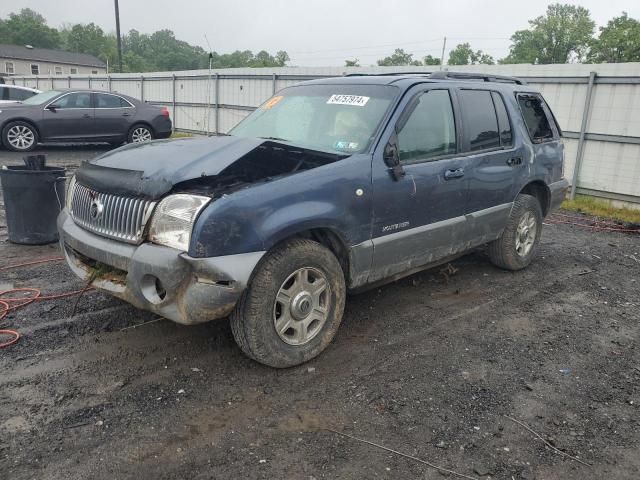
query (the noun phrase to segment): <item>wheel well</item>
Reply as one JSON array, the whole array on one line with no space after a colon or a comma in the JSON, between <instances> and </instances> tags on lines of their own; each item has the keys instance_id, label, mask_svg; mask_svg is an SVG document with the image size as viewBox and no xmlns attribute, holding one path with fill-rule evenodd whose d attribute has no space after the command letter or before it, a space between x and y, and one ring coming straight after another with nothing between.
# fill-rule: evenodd
<instances>
[{"instance_id":1,"label":"wheel well","mask_svg":"<svg viewBox=\"0 0 640 480\"><path fill-rule=\"evenodd\" d=\"M329 249L336 257L341 266L347 285L349 282L350 271L349 250L340 236L330 229L326 228L315 228L305 231L299 232L283 240L286 241L292 238L306 238L317 242Z\"/></svg>"},{"instance_id":2,"label":"wheel well","mask_svg":"<svg viewBox=\"0 0 640 480\"><path fill-rule=\"evenodd\" d=\"M540 204L542 210L543 216L547 217L546 216L549 210L550 202L550 193L549 189L545 183L541 181L533 181L525 186L520 193L527 194L533 196L537 199Z\"/></svg>"}]
</instances>

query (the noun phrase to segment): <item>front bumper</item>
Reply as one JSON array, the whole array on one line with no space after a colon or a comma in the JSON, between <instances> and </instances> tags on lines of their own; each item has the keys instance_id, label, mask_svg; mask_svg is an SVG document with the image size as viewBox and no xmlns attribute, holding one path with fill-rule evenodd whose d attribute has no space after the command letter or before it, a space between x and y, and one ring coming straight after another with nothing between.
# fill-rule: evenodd
<instances>
[{"instance_id":1,"label":"front bumper","mask_svg":"<svg viewBox=\"0 0 640 480\"><path fill-rule=\"evenodd\" d=\"M563 178L560 181L552 183L548 185L550 192L550 205L549 212L550 212L560 207L560 206L565 199L568 191L569 185L567 179Z\"/></svg>"},{"instance_id":2,"label":"front bumper","mask_svg":"<svg viewBox=\"0 0 640 480\"><path fill-rule=\"evenodd\" d=\"M105 238L82 229L74 223L65 208L57 219L61 245L68 265L77 276L86 281L95 276L92 285L130 303L139 308L151 311L181 324L196 324L227 316L231 312L247 284L254 268L265 252L256 252L209 258L194 258L175 249L148 243L133 245ZM113 268L107 271L93 265L96 261Z\"/></svg>"}]
</instances>

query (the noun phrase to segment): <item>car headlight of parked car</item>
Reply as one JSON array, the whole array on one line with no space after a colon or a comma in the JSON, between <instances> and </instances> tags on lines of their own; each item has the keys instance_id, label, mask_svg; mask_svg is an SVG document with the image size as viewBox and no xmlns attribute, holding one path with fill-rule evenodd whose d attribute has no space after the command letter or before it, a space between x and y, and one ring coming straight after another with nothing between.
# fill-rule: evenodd
<instances>
[{"instance_id":1,"label":"car headlight of parked car","mask_svg":"<svg viewBox=\"0 0 640 480\"><path fill-rule=\"evenodd\" d=\"M167 197L160 201L156 208L152 217L149 232L149 240L154 243L178 249L184 251L188 251L193 225L198 214L206 205L210 201L210 197L187 194L174 194Z\"/></svg>"}]
</instances>

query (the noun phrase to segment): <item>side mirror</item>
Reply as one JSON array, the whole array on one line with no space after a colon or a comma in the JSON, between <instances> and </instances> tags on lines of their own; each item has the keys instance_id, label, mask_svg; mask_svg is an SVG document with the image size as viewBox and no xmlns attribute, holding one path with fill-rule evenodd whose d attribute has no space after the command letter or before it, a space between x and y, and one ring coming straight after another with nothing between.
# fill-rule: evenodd
<instances>
[{"instance_id":1,"label":"side mirror","mask_svg":"<svg viewBox=\"0 0 640 480\"><path fill-rule=\"evenodd\" d=\"M56 104L54 103L47 106L48 111L49 109L51 112L55 112L60 107Z\"/></svg>"},{"instance_id":2,"label":"side mirror","mask_svg":"<svg viewBox=\"0 0 640 480\"><path fill-rule=\"evenodd\" d=\"M389 168L392 176L395 180L399 180L406 174L400 163L400 158L396 139L394 134L394 136L386 145L383 152L383 159L385 163Z\"/></svg>"}]
</instances>

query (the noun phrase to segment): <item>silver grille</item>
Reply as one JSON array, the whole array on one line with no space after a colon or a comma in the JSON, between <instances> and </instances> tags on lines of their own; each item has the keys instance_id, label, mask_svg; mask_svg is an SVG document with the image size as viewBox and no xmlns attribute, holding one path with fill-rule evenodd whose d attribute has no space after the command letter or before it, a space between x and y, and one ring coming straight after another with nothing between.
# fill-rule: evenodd
<instances>
[{"instance_id":1,"label":"silver grille","mask_svg":"<svg viewBox=\"0 0 640 480\"><path fill-rule=\"evenodd\" d=\"M139 198L102 193L88 188L76 182L72 182L70 189L71 200L70 213L75 223L84 228L100 235L135 244L142 242L146 225L157 202L150 201Z\"/></svg>"}]
</instances>

